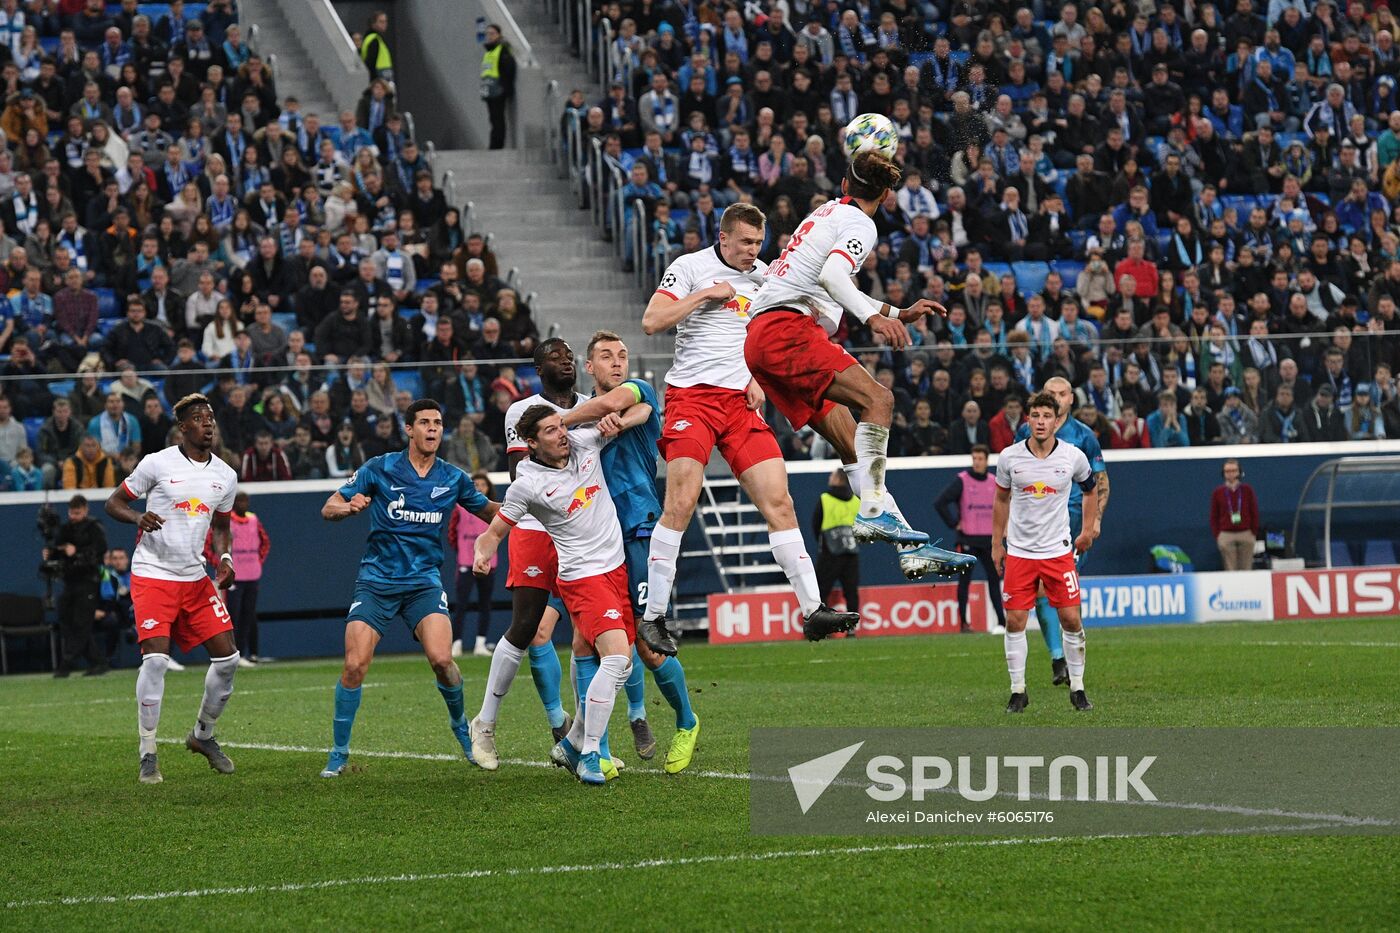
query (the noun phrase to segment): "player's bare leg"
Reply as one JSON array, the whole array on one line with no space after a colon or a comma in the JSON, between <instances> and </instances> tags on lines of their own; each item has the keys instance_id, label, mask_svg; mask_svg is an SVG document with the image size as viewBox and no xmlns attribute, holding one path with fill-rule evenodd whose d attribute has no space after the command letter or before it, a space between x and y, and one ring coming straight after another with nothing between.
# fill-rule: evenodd
<instances>
[{"instance_id":1,"label":"player's bare leg","mask_svg":"<svg viewBox=\"0 0 1400 933\"><path fill-rule=\"evenodd\" d=\"M1092 710L1093 705L1086 696L1084 686L1084 677L1086 657L1086 639L1079 605L1058 608L1066 662L1068 667L1071 706L1078 711Z\"/></svg>"},{"instance_id":2,"label":"player's bare leg","mask_svg":"<svg viewBox=\"0 0 1400 933\"><path fill-rule=\"evenodd\" d=\"M450 726L469 761L474 760L470 728L464 712L463 679L451 652L452 630L450 618L444 613L432 613L422 619L414 631L437 681L437 687L445 702L449 715Z\"/></svg>"},{"instance_id":3,"label":"player's bare leg","mask_svg":"<svg viewBox=\"0 0 1400 933\"><path fill-rule=\"evenodd\" d=\"M796 594L804 620L803 631L807 640L818 641L838 632L851 632L859 623L859 614L854 612L836 612L823 604L819 590L814 566L806 549L788 488L786 471L782 459L768 459L753 465L738 478L742 488L764 517L769 529L770 549Z\"/></svg>"},{"instance_id":4,"label":"player's bare leg","mask_svg":"<svg viewBox=\"0 0 1400 933\"><path fill-rule=\"evenodd\" d=\"M663 514L652 531L648 564L648 586L646 607L638 626L638 638L662 655L674 656L679 648L667 625L666 615L676 574L683 535L690 522L702 489L704 464L690 457L680 457L668 462Z\"/></svg>"},{"instance_id":5,"label":"player's bare leg","mask_svg":"<svg viewBox=\"0 0 1400 933\"><path fill-rule=\"evenodd\" d=\"M195 726L186 737L186 746L191 752L203 755L213 769L221 773L233 773L234 764L219 746L213 735L214 726L232 693L234 675L240 659L232 632L223 632L209 639L203 645L210 658L210 664L206 675L202 701Z\"/></svg>"},{"instance_id":6,"label":"player's bare leg","mask_svg":"<svg viewBox=\"0 0 1400 933\"><path fill-rule=\"evenodd\" d=\"M345 626L345 656L342 673L335 690L333 725L333 743L326 767L320 772L323 778L337 777L342 774L349 758L349 745L354 720L360 704L361 689L381 636L373 627L360 620L350 620Z\"/></svg>"},{"instance_id":7,"label":"player's bare leg","mask_svg":"<svg viewBox=\"0 0 1400 933\"><path fill-rule=\"evenodd\" d=\"M1018 610L1006 609L1006 631L1004 635L1004 648L1008 672L1011 684L1011 695L1006 708L1007 713L1021 713L1028 705L1025 682L1025 674L1027 655L1027 645L1025 631L1030 610Z\"/></svg>"},{"instance_id":8,"label":"player's bare leg","mask_svg":"<svg viewBox=\"0 0 1400 933\"><path fill-rule=\"evenodd\" d=\"M511 687L521 662L537 633L548 604L549 591L527 586L517 586L512 591L512 620L509 628L493 652L481 708L470 724L473 762L486 770L496 770L500 765L494 739L495 725L500 703Z\"/></svg>"},{"instance_id":9,"label":"player's bare leg","mask_svg":"<svg viewBox=\"0 0 1400 933\"><path fill-rule=\"evenodd\" d=\"M567 734L572 725L572 718L563 710L560 693L562 673L553 639L553 633L561 617L553 605L547 607L528 650L531 676L548 718L553 743Z\"/></svg>"}]
</instances>

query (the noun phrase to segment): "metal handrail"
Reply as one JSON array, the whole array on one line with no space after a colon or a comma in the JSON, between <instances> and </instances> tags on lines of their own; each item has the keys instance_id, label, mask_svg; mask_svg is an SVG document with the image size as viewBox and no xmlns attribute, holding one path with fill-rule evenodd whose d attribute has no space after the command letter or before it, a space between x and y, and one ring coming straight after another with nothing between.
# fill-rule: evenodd
<instances>
[{"instance_id":1,"label":"metal handrail","mask_svg":"<svg viewBox=\"0 0 1400 933\"><path fill-rule=\"evenodd\" d=\"M508 271L505 277L504 281L506 285L518 291L517 282L520 272L519 267L513 265Z\"/></svg>"},{"instance_id":2,"label":"metal handrail","mask_svg":"<svg viewBox=\"0 0 1400 933\"><path fill-rule=\"evenodd\" d=\"M559 128L558 117L560 110L556 105L559 92L559 83L557 79L552 79L546 84L545 91L546 121L546 147L549 153L552 164L559 165L561 158L562 133ZM561 173L558 177L564 177Z\"/></svg>"},{"instance_id":3,"label":"metal handrail","mask_svg":"<svg viewBox=\"0 0 1400 933\"><path fill-rule=\"evenodd\" d=\"M278 73L279 69L277 53L272 53L266 57L266 59L271 77L274 90L278 84Z\"/></svg>"},{"instance_id":4,"label":"metal handrail","mask_svg":"<svg viewBox=\"0 0 1400 933\"><path fill-rule=\"evenodd\" d=\"M591 140L592 145L590 171L587 183L591 192L589 202L592 222L595 227L602 228L604 220L602 173L602 141L596 137Z\"/></svg>"},{"instance_id":5,"label":"metal handrail","mask_svg":"<svg viewBox=\"0 0 1400 933\"><path fill-rule=\"evenodd\" d=\"M615 37L615 32L609 20L603 18L600 22L601 38L598 47L598 59L596 65L596 79L598 83L606 86L610 79L611 71L610 62L612 41Z\"/></svg>"},{"instance_id":6,"label":"metal handrail","mask_svg":"<svg viewBox=\"0 0 1400 933\"><path fill-rule=\"evenodd\" d=\"M587 158L582 146L581 119L577 113L571 111L568 116L567 137L565 156L570 184L575 196L577 205L581 208L585 206L585 196L586 190L582 177L582 168Z\"/></svg>"},{"instance_id":7,"label":"metal handrail","mask_svg":"<svg viewBox=\"0 0 1400 933\"><path fill-rule=\"evenodd\" d=\"M587 71L592 74L593 66L596 62L594 51L595 41L591 24L588 3L583 0L578 0L575 6L576 18L580 39L580 57Z\"/></svg>"},{"instance_id":8,"label":"metal handrail","mask_svg":"<svg viewBox=\"0 0 1400 933\"><path fill-rule=\"evenodd\" d=\"M647 228L647 213L645 203L641 198L633 198L632 208L634 220L632 239L634 255L633 275L638 288L643 288L646 278L649 255L649 232Z\"/></svg>"},{"instance_id":9,"label":"metal handrail","mask_svg":"<svg viewBox=\"0 0 1400 933\"><path fill-rule=\"evenodd\" d=\"M258 46L257 39L261 31L259 25L255 23L248 27L248 33L246 43L250 51L261 56Z\"/></svg>"},{"instance_id":10,"label":"metal handrail","mask_svg":"<svg viewBox=\"0 0 1400 933\"><path fill-rule=\"evenodd\" d=\"M516 58L523 63L530 66L538 65L531 46L524 32L519 26L510 11L508 4L500 0L485 0L485 3L495 7L497 11L496 19L502 26L503 33L513 35Z\"/></svg>"},{"instance_id":11,"label":"metal handrail","mask_svg":"<svg viewBox=\"0 0 1400 933\"><path fill-rule=\"evenodd\" d=\"M430 174L435 168L435 161L437 152L435 143L431 140L424 142L424 157L429 166ZM415 138L410 135L408 138Z\"/></svg>"},{"instance_id":12,"label":"metal handrail","mask_svg":"<svg viewBox=\"0 0 1400 933\"><path fill-rule=\"evenodd\" d=\"M461 222L465 236L471 236L475 231L475 205L473 201L467 201L465 205L461 208Z\"/></svg>"},{"instance_id":13,"label":"metal handrail","mask_svg":"<svg viewBox=\"0 0 1400 933\"><path fill-rule=\"evenodd\" d=\"M416 127L416 123L412 112L407 110L399 111L405 127L407 138L417 140ZM430 140L425 146L425 148L433 145Z\"/></svg>"},{"instance_id":14,"label":"metal handrail","mask_svg":"<svg viewBox=\"0 0 1400 933\"><path fill-rule=\"evenodd\" d=\"M442 178L442 186L446 203L456 203L457 199L455 172L450 169L444 172Z\"/></svg>"}]
</instances>

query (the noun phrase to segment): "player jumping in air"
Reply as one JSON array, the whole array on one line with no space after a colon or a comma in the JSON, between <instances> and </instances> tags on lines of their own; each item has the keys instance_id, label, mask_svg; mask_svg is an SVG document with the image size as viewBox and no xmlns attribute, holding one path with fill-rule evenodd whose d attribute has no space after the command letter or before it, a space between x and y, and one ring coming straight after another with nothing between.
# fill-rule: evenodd
<instances>
[{"instance_id":1,"label":"player jumping in air","mask_svg":"<svg viewBox=\"0 0 1400 933\"><path fill-rule=\"evenodd\" d=\"M643 329L650 335L676 327L674 362L666 377L665 425L658 445L668 464L664 510L651 535L646 605L638 630L641 640L662 654L675 655L678 649L665 621L682 541L701 493L705 466L716 445L743 489L767 522L772 553L796 592L804 619L804 634L814 641L851 628L860 621L856 613L839 613L823 605L813 564L805 547L788 490L787 476L779 445L760 413L765 396L745 365L743 351L751 305L768 266L756 259L764 238L765 216L754 205L734 204L721 217L719 240L712 248L678 257L666 270L643 315Z\"/></svg>"},{"instance_id":2,"label":"player jumping in air","mask_svg":"<svg viewBox=\"0 0 1400 933\"><path fill-rule=\"evenodd\" d=\"M1042 390L1028 401L1029 438L1004 449L999 455L993 516L992 556L1002 574L1007 619L1003 645L1012 689L1006 712L1021 713L1028 704L1025 681L1027 650L1025 631L1030 609L1035 605L1038 587L1043 587L1050 602L1059 612L1069 679L1071 705L1082 712L1093 708L1084 690L1085 636L1081 622L1079 585L1074 555L1089 550L1097 536L1098 498L1093 470L1083 452L1055 435L1060 406L1054 396ZM1084 530L1071 539L1069 507L1071 486L1083 489Z\"/></svg>"},{"instance_id":3,"label":"player jumping in air","mask_svg":"<svg viewBox=\"0 0 1400 933\"><path fill-rule=\"evenodd\" d=\"M1043 390L1054 397L1059 408L1055 434L1057 438L1078 448L1085 456L1095 474L1098 507L1095 520L1091 526L1095 540L1099 535L1110 491L1108 474L1099 442L1092 429L1071 415L1074 399L1073 389L1069 381L1060 376L1046 380ZM1058 686L1068 684L1070 679L1065 658L1059 614L1042 589L1037 598L1035 607L1041 633L1052 659L1052 684ZM1083 520L1082 497L1077 486L1072 486L1069 504L1070 536L1076 539L1085 526ZM1024 423L1017 432L1016 440L1024 440L1030 436L1030 428ZM1076 554L1076 569L1081 569L1086 556L1083 551Z\"/></svg>"},{"instance_id":4,"label":"player jumping in air","mask_svg":"<svg viewBox=\"0 0 1400 933\"><path fill-rule=\"evenodd\" d=\"M377 456L363 464L325 503L320 513L325 520L340 521L369 509L370 531L347 616L344 669L335 687L332 749L321 777L340 777L348 761L351 732L361 696L361 687L379 641L397 618L421 644L448 709L452 730L469 761L472 757L470 732L464 709L462 676L451 654L452 629L440 573L444 558L442 533L457 504L489 523L500 507L483 496L465 471L436 457L443 431L441 405L432 399L413 401L404 414L409 446L406 450Z\"/></svg>"},{"instance_id":5,"label":"player jumping in air","mask_svg":"<svg viewBox=\"0 0 1400 933\"><path fill-rule=\"evenodd\" d=\"M632 665L635 626L629 592L622 531L601 462L606 439L598 427L582 427L570 432L553 406L539 404L528 409L517 422L516 433L529 446L530 458L520 464L500 511L475 546L477 572L486 572L500 542L527 513L539 520L556 545L558 557L558 588L577 632L598 657L598 670L578 700L582 704L569 733L555 745L550 758L569 768L587 785L605 782L600 755L616 695L628 678Z\"/></svg>"},{"instance_id":6,"label":"player jumping in air","mask_svg":"<svg viewBox=\"0 0 1400 933\"><path fill-rule=\"evenodd\" d=\"M488 771L500 767L494 736L499 705L510 690L522 659L529 652L532 677L546 711L554 742L563 737L572 725L563 709L560 694L562 672L551 635L565 608L557 587L558 559L554 542L534 517L525 513L509 538L507 587L512 592L512 619L509 629L494 649L480 711L471 723L474 762ZM542 392L514 403L507 411L505 421L509 465L513 481L519 463L529 455L529 448L515 426L528 408L543 404L563 413L588 399L575 390L577 376L573 350L567 342L557 337L545 340L535 349L534 360L542 385ZM653 757L656 743L645 715L643 679L639 667L626 684L629 702L629 718L639 756L645 759ZM614 760L605 742L602 763L604 773L615 777Z\"/></svg>"},{"instance_id":7,"label":"player jumping in air","mask_svg":"<svg viewBox=\"0 0 1400 933\"><path fill-rule=\"evenodd\" d=\"M970 569L975 559L930 545L927 534L911 529L885 486L886 455L894 396L828 336L838 328L844 309L894 349L902 349L910 340L905 325L931 313L947 314L943 306L923 298L902 310L862 295L851 279L878 240L872 217L888 191L899 183L899 168L879 154L863 151L849 165L842 183L843 196L816 209L800 224L777 261L769 267L751 310L745 345L746 365L768 397L797 430L809 424L833 445L861 502L854 528L858 541L886 540L901 546L900 567L910 578L930 573L949 574ZM847 405L862 411L857 425Z\"/></svg>"},{"instance_id":8,"label":"player jumping in air","mask_svg":"<svg viewBox=\"0 0 1400 933\"><path fill-rule=\"evenodd\" d=\"M618 334L601 330L593 335L587 348L586 369L596 382L596 396L563 415L566 426L597 420L604 434L617 437L602 453L603 470L615 502L623 534L625 556L634 616L640 619L648 599L650 538L662 509L656 490L656 458L662 430L658 399L652 386L643 379L628 379L628 350ZM676 732L667 752L664 768L670 774L684 770L691 761L699 734L699 721L690 707L684 671L678 658L662 656L640 639L635 643L640 658L676 714ZM575 663L579 673L577 695L587 696L587 682L598 663L575 629Z\"/></svg>"},{"instance_id":9,"label":"player jumping in air","mask_svg":"<svg viewBox=\"0 0 1400 933\"><path fill-rule=\"evenodd\" d=\"M183 652L202 645L211 658L195 728L186 737L187 748L206 757L214 770L232 774L234 765L212 736L214 727L230 696L239 659L229 614L216 593L234 582L231 548L230 515L239 480L233 470L212 454L216 422L210 403L204 395L192 394L178 400L173 411L182 436L179 444L146 456L106 501L105 512L118 521L139 526L132 562L131 596L142 660L137 680L140 767L138 780L149 785L163 781L156 754L156 739L172 637ZM203 555L206 535L210 533L219 558L215 582L209 579ZM145 498L147 510L138 514L130 503Z\"/></svg>"}]
</instances>

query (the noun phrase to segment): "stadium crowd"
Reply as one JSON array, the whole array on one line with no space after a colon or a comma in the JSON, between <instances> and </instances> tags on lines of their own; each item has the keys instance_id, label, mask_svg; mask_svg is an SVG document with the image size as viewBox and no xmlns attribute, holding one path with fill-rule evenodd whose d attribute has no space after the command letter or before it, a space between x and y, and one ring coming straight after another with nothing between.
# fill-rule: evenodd
<instances>
[{"instance_id":1,"label":"stadium crowd","mask_svg":"<svg viewBox=\"0 0 1400 933\"><path fill-rule=\"evenodd\" d=\"M622 194L647 206L651 260L710 246L727 203L751 200L770 216L764 260L776 259L811 206L837 193L844 168L842 129L857 113L883 113L898 129L904 180L875 217L883 239L857 276L861 290L900 306L922 295L947 304L950 317L911 328L912 350L889 353L861 328L836 334L897 397L891 454L967 453L975 443L1004 447L1024 416L1024 399L1050 376L1064 375L1076 386L1077 412L1108 448L1400 438L1400 402L1394 374L1400 343L1400 110L1393 102L1400 66L1394 17L1386 3L1281 0L1210 3L1008 3L991 0L639 0L594 3L594 33L607 49L609 93L598 102L575 90L563 114L626 181ZM787 433L789 457L824 455L807 432ZM592 182L609 195L611 171Z\"/></svg>"},{"instance_id":2,"label":"stadium crowd","mask_svg":"<svg viewBox=\"0 0 1400 933\"><path fill-rule=\"evenodd\" d=\"M469 234L435 182L426 152L409 134L381 57L369 53L367 85L355 111L317 115L277 92L270 67L249 46L232 1L105 6L101 0L6 0L0 4L0 77L5 97L0 123L6 142L0 158L0 489L93 488L119 483L142 456L172 443L171 404L187 392L207 391L216 402L222 457L249 481L347 475L366 458L403 445L401 413L418 393L444 399L455 431L446 454L468 470L495 468L504 443L503 412L527 387L502 360L529 356L538 335L528 307L498 276L497 261L482 236ZM386 364L409 361L430 365L392 374ZM374 15L367 36L382 38L386 18Z\"/></svg>"}]
</instances>

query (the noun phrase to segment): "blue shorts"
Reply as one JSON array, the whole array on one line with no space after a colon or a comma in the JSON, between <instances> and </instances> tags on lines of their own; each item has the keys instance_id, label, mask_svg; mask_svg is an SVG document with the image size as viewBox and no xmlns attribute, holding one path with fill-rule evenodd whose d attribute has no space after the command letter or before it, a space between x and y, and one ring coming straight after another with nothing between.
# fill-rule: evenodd
<instances>
[{"instance_id":1,"label":"blue shorts","mask_svg":"<svg viewBox=\"0 0 1400 933\"><path fill-rule=\"evenodd\" d=\"M569 619L568 613L562 598L558 595L551 593L547 602L547 607L555 609L563 621Z\"/></svg>"},{"instance_id":2,"label":"blue shorts","mask_svg":"<svg viewBox=\"0 0 1400 933\"><path fill-rule=\"evenodd\" d=\"M624 542L625 561L629 585L629 594L632 600L635 618L641 619L647 600L649 570L650 530L646 529L640 532L638 537L627 538Z\"/></svg>"},{"instance_id":3,"label":"blue shorts","mask_svg":"<svg viewBox=\"0 0 1400 933\"><path fill-rule=\"evenodd\" d=\"M357 580L346 621L359 620L373 628L383 637L395 618L400 619L416 640L416 629L423 619L432 614L448 615L448 598L440 585L417 586L408 588L390 588Z\"/></svg>"}]
</instances>

